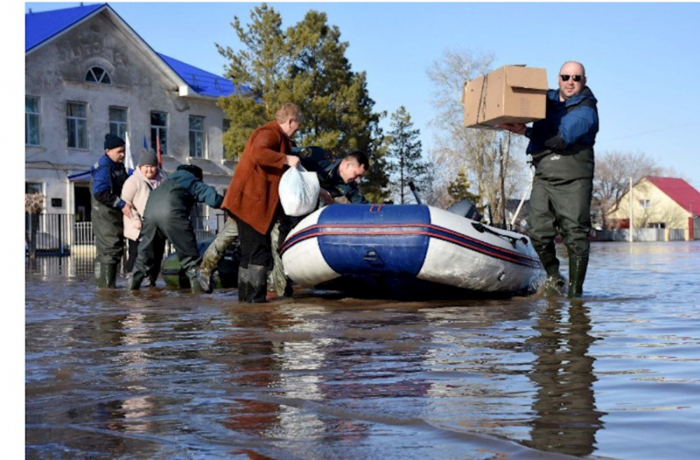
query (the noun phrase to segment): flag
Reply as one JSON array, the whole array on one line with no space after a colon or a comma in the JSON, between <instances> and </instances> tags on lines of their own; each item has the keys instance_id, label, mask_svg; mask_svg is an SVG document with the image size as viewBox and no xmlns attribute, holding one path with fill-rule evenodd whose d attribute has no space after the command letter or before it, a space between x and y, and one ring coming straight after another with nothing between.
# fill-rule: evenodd
<instances>
[{"instance_id":1,"label":"flag","mask_svg":"<svg viewBox=\"0 0 700 460\"><path fill-rule=\"evenodd\" d=\"M146 137L144 134L143 141L143 148L148 149L148 146Z\"/></svg>"},{"instance_id":2,"label":"flag","mask_svg":"<svg viewBox=\"0 0 700 460\"><path fill-rule=\"evenodd\" d=\"M125 141L125 157L124 164L128 174L130 175L134 172L135 168L135 163L132 154L130 146L130 142L128 132L126 132L125 135L126 140Z\"/></svg>"},{"instance_id":3,"label":"flag","mask_svg":"<svg viewBox=\"0 0 700 460\"><path fill-rule=\"evenodd\" d=\"M158 168L162 170L162 164L161 147L159 135L159 133L157 130L156 134L157 154L158 164Z\"/></svg>"}]
</instances>

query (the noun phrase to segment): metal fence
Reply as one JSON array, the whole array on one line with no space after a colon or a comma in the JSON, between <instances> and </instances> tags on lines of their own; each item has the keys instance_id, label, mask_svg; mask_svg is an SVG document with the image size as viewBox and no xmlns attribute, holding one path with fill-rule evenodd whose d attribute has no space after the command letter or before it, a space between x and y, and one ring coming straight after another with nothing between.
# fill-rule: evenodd
<instances>
[{"instance_id":1,"label":"metal fence","mask_svg":"<svg viewBox=\"0 0 700 460\"><path fill-rule=\"evenodd\" d=\"M638 242L653 242L676 241L685 241L687 237L687 231L683 229L638 228L634 228L632 232L633 241ZM613 229L611 230L604 230L596 232L596 240L601 241L630 241L630 229ZM700 239L697 230L694 235L695 240Z\"/></svg>"},{"instance_id":2,"label":"metal fence","mask_svg":"<svg viewBox=\"0 0 700 460\"><path fill-rule=\"evenodd\" d=\"M25 241L26 251L29 251L32 235L34 235L36 243L36 256L65 256L74 255L92 257L96 255L92 222L75 222L75 215L65 214L43 214L37 215L25 214L25 228L26 236ZM198 241L214 237L223 226L225 219L224 214L218 214L209 218L192 217L192 224ZM168 243L165 250L168 254L173 250Z\"/></svg>"}]
</instances>

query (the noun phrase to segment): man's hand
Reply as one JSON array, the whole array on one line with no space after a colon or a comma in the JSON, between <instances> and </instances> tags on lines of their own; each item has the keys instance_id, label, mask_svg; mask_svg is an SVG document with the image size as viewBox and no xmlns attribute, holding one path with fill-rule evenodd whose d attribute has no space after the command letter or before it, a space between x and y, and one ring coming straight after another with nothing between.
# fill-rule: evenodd
<instances>
[{"instance_id":1,"label":"man's hand","mask_svg":"<svg viewBox=\"0 0 700 460\"><path fill-rule=\"evenodd\" d=\"M286 164L290 166L291 167L296 167L298 166L300 162L300 158L296 156L292 155L286 155Z\"/></svg>"},{"instance_id":2,"label":"man's hand","mask_svg":"<svg viewBox=\"0 0 700 460\"><path fill-rule=\"evenodd\" d=\"M123 208L122 209L122 213L129 218L132 218L132 206L127 202Z\"/></svg>"},{"instance_id":3,"label":"man's hand","mask_svg":"<svg viewBox=\"0 0 700 460\"><path fill-rule=\"evenodd\" d=\"M504 129L511 132L522 135L525 135L526 129L526 125L522 123L503 123L498 125L499 128Z\"/></svg>"},{"instance_id":4,"label":"man's hand","mask_svg":"<svg viewBox=\"0 0 700 460\"><path fill-rule=\"evenodd\" d=\"M324 205L328 205L333 203L334 199L329 191L325 189L321 188L320 190L319 197L321 201Z\"/></svg>"},{"instance_id":5,"label":"man's hand","mask_svg":"<svg viewBox=\"0 0 700 460\"><path fill-rule=\"evenodd\" d=\"M139 231L142 227L142 223L141 220L138 220L133 223L135 229L139 229Z\"/></svg>"}]
</instances>

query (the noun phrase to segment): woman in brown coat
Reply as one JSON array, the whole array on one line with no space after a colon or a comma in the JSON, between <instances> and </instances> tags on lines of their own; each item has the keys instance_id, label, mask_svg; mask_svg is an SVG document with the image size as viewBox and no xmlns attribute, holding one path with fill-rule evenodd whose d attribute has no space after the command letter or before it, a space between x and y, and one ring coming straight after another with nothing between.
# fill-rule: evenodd
<instances>
[{"instance_id":1,"label":"woman in brown coat","mask_svg":"<svg viewBox=\"0 0 700 460\"><path fill-rule=\"evenodd\" d=\"M298 157L291 155L291 137L299 128L303 117L297 105L288 103L283 105L276 113L276 119L256 129L248 139L227 191L222 207L235 218L238 228L241 254L238 283L238 296L240 302L257 303L266 301L267 285L267 272L272 260L270 237L270 231L278 213L279 201L278 187L281 176L287 166L296 167L300 161Z\"/></svg>"}]
</instances>

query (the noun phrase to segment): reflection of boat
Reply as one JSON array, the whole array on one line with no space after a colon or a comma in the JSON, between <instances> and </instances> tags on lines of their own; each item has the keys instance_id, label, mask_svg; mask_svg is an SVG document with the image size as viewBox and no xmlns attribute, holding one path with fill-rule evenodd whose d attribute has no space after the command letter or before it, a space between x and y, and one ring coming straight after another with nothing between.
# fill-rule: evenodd
<instances>
[{"instance_id":1,"label":"reflection of boat","mask_svg":"<svg viewBox=\"0 0 700 460\"><path fill-rule=\"evenodd\" d=\"M544 277L539 259L528 238L518 233L494 228L451 212L425 205L357 205L335 204L321 209L304 218L289 234L282 248L282 257L286 273L295 282L303 286L344 291L356 296L399 297L426 295L436 297L480 294L490 296L503 296L532 293Z\"/></svg>"}]
</instances>

